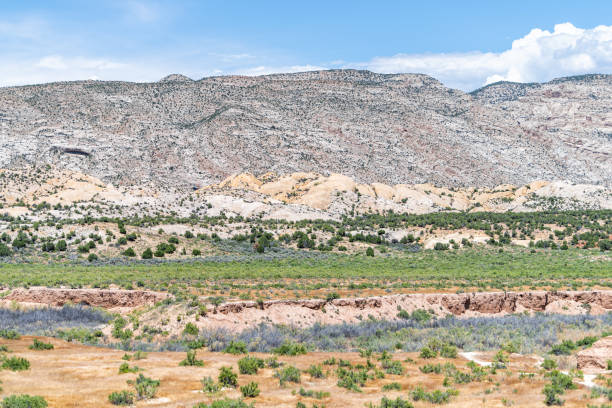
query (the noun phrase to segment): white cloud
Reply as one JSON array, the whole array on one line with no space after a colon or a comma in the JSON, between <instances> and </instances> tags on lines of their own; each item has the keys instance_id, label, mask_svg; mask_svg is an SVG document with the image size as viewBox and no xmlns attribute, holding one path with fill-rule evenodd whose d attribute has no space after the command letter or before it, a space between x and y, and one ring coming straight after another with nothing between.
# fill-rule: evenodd
<instances>
[{"instance_id":1,"label":"white cloud","mask_svg":"<svg viewBox=\"0 0 612 408\"><path fill-rule=\"evenodd\" d=\"M364 63L348 64L347 67L356 67L384 73L415 72L428 74L440 80L447 85L466 90L471 90L483 85L502 80L521 82L537 82L546 81L557 77L587 73L612 73L612 26L599 26L592 29L580 29L569 23L555 25L553 32L535 28L524 37L513 41L511 48L499 53L485 53L476 51L468 53L412 55L400 54L389 57L378 57Z\"/></svg>"},{"instance_id":2,"label":"white cloud","mask_svg":"<svg viewBox=\"0 0 612 408\"><path fill-rule=\"evenodd\" d=\"M220 75L229 74L252 75L320 70L331 68L349 68L366 69L383 73L425 73L437 78L446 85L465 90L472 90L483 85L501 80L524 82L545 81L558 77L588 73L612 73L612 26L600 26L590 29L577 28L570 23L557 24L552 32L535 28L523 37L513 41L509 49L499 53L477 51L465 53L433 54L401 54L385 57L377 57L365 62L350 63L339 60L323 64L311 64L295 65L285 64L271 65L264 63L266 56L261 53L240 53L207 52L195 46L181 52L177 56L153 54L149 56L119 57L77 56L62 48L48 51L47 37L54 38L45 22L34 17L14 23L0 21L0 41L5 41L6 52L0 54L0 86L98 78L103 80L154 81L171 73L183 73L194 78L200 78L204 75ZM159 10L153 5L133 1L126 2L135 17L144 21L159 17ZM200 50L209 57L202 59ZM54 45L62 42L53 40Z\"/></svg>"}]
</instances>

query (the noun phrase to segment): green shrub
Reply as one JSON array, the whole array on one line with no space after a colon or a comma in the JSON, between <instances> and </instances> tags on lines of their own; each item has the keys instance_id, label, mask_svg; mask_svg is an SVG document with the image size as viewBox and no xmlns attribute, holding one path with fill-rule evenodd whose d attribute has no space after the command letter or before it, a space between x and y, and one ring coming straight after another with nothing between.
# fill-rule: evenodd
<instances>
[{"instance_id":1,"label":"green shrub","mask_svg":"<svg viewBox=\"0 0 612 408\"><path fill-rule=\"evenodd\" d=\"M124 390L125 391L112 392L108 397L110 403L114 405L118 405L123 406L130 405L134 404L135 398L134 393Z\"/></svg>"},{"instance_id":2,"label":"green shrub","mask_svg":"<svg viewBox=\"0 0 612 408\"><path fill-rule=\"evenodd\" d=\"M289 341L285 341L281 346L272 350L273 353L281 355L298 356L296 355L308 354L305 346L301 344L295 343Z\"/></svg>"},{"instance_id":3,"label":"green shrub","mask_svg":"<svg viewBox=\"0 0 612 408\"><path fill-rule=\"evenodd\" d=\"M138 372L139 370L138 366L130 367L128 363L122 363L119 368L119 374L132 373Z\"/></svg>"},{"instance_id":4,"label":"green shrub","mask_svg":"<svg viewBox=\"0 0 612 408\"><path fill-rule=\"evenodd\" d=\"M414 401L425 401L429 402L433 404L440 404L449 403L451 396L457 395L458 391L451 389L447 389L443 391L439 390L435 390L431 392L426 392L421 386L417 386L410 394Z\"/></svg>"},{"instance_id":5,"label":"green shrub","mask_svg":"<svg viewBox=\"0 0 612 408\"><path fill-rule=\"evenodd\" d=\"M221 390L219 389L221 388L218 383L217 385L211 377L204 377L201 381L203 389L203 392L210 394L218 393L217 392Z\"/></svg>"},{"instance_id":6,"label":"green shrub","mask_svg":"<svg viewBox=\"0 0 612 408\"><path fill-rule=\"evenodd\" d=\"M223 386L227 387L236 388L237 384L237 374L233 372L232 368L225 366L226 367L221 367L220 372L218 378L218 382Z\"/></svg>"},{"instance_id":7,"label":"green shrub","mask_svg":"<svg viewBox=\"0 0 612 408\"><path fill-rule=\"evenodd\" d=\"M254 357L248 356L243 358L238 361L238 365L240 374L244 374L249 375L257 374L259 368L264 368L264 360Z\"/></svg>"},{"instance_id":8,"label":"green shrub","mask_svg":"<svg viewBox=\"0 0 612 408\"><path fill-rule=\"evenodd\" d=\"M14 330L10 329L1 329L0 332L0 337L10 340L16 340L20 338L20 336L18 332Z\"/></svg>"},{"instance_id":9,"label":"green shrub","mask_svg":"<svg viewBox=\"0 0 612 408\"><path fill-rule=\"evenodd\" d=\"M612 360L607 360L607 370L612 370Z\"/></svg>"},{"instance_id":10,"label":"green shrub","mask_svg":"<svg viewBox=\"0 0 612 408\"><path fill-rule=\"evenodd\" d=\"M142 259L152 259L153 257L153 253L151 249L152 248L148 248L144 250L141 256Z\"/></svg>"},{"instance_id":11,"label":"green shrub","mask_svg":"<svg viewBox=\"0 0 612 408\"><path fill-rule=\"evenodd\" d=\"M555 345L552 347L550 353L556 355L569 355L576 349L576 345L573 341L569 340L564 340L561 344Z\"/></svg>"},{"instance_id":12,"label":"green shrub","mask_svg":"<svg viewBox=\"0 0 612 408\"><path fill-rule=\"evenodd\" d=\"M301 378L300 372L296 367L292 366L288 366L276 371L275 377L279 379L280 386L284 386L286 382L300 383L300 376Z\"/></svg>"},{"instance_id":13,"label":"green shrub","mask_svg":"<svg viewBox=\"0 0 612 408\"><path fill-rule=\"evenodd\" d=\"M388 374L399 375L403 375L404 371L404 369L400 361L383 360L382 362L382 366L386 373Z\"/></svg>"},{"instance_id":14,"label":"green shrub","mask_svg":"<svg viewBox=\"0 0 612 408\"><path fill-rule=\"evenodd\" d=\"M90 253L87 259L89 263L90 262L93 262L97 260L98 260L98 256L94 253Z\"/></svg>"},{"instance_id":15,"label":"green shrub","mask_svg":"<svg viewBox=\"0 0 612 408\"><path fill-rule=\"evenodd\" d=\"M382 388L383 391L388 391L397 390L397 391L401 390L401 386L400 384L396 382L392 382L392 383L385 384Z\"/></svg>"},{"instance_id":16,"label":"green shrub","mask_svg":"<svg viewBox=\"0 0 612 408\"><path fill-rule=\"evenodd\" d=\"M31 396L27 394L20 395L12 395L4 398L1 407L4 408L46 408L48 405L46 401L43 397L37 396Z\"/></svg>"},{"instance_id":17,"label":"green shrub","mask_svg":"<svg viewBox=\"0 0 612 408\"><path fill-rule=\"evenodd\" d=\"M325 378L325 375L320 365L312 365L305 371L313 378Z\"/></svg>"},{"instance_id":18,"label":"green shrub","mask_svg":"<svg viewBox=\"0 0 612 408\"><path fill-rule=\"evenodd\" d=\"M188 323L187 323L183 332L184 335L197 335L199 332L199 330L195 324L191 322L190 322Z\"/></svg>"},{"instance_id":19,"label":"green shrub","mask_svg":"<svg viewBox=\"0 0 612 408\"><path fill-rule=\"evenodd\" d=\"M545 359L540 366L546 370L551 370L557 367L557 365L555 361L551 359Z\"/></svg>"},{"instance_id":20,"label":"green shrub","mask_svg":"<svg viewBox=\"0 0 612 408\"><path fill-rule=\"evenodd\" d=\"M257 383L255 382L251 382L246 385L240 387L240 390L244 398L252 398L257 397L260 393L260 391Z\"/></svg>"},{"instance_id":21,"label":"green shrub","mask_svg":"<svg viewBox=\"0 0 612 408\"><path fill-rule=\"evenodd\" d=\"M34 350L50 350L54 348L54 346L50 343L46 343L39 340L35 338L33 341L33 344L29 346L29 349Z\"/></svg>"},{"instance_id":22,"label":"green shrub","mask_svg":"<svg viewBox=\"0 0 612 408\"><path fill-rule=\"evenodd\" d=\"M198 360L196 357L196 352L195 350L191 350L186 353L186 358L180 362L179 361L179 366L204 366L204 362L202 360Z\"/></svg>"},{"instance_id":23,"label":"green shrub","mask_svg":"<svg viewBox=\"0 0 612 408\"><path fill-rule=\"evenodd\" d=\"M374 257L374 252L373 248L369 247L366 250L366 256L373 257Z\"/></svg>"},{"instance_id":24,"label":"green shrub","mask_svg":"<svg viewBox=\"0 0 612 408\"><path fill-rule=\"evenodd\" d=\"M307 390L301 387L299 391L299 395L305 397L320 399L326 398L330 396L330 393L328 392L323 391Z\"/></svg>"},{"instance_id":25,"label":"green shrub","mask_svg":"<svg viewBox=\"0 0 612 408\"><path fill-rule=\"evenodd\" d=\"M383 397L379 405L372 405L371 403L367 406L370 408L414 408L414 405L408 401L407 401L400 397L398 397L394 400L395 399L388 399L387 397Z\"/></svg>"},{"instance_id":26,"label":"green shrub","mask_svg":"<svg viewBox=\"0 0 612 408\"><path fill-rule=\"evenodd\" d=\"M8 246L2 243L0 243L0 257L6 257L11 256L12 252Z\"/></svg>"},{"instance_id":27,"label":"green shrub","mask_svg":"<svg viewBox=\"0 0 612 408\"><path fill-rule=\"evenodd\" d=\"M13 357L4 357L1 368L6 369L13 371L24 371L30 369L30 364L28 360L24 358L20 357L13 356Z\"/></svg>"},{"instance_id":28,"label":"green shrub","mask_svg":"<svg viewBox=\"0 0 612 408\"><path fill-rule=\"evenodd\" d=\"M231 341L229 345L225 348L224 352L227 353L236 355L241 354L246 354L248 353L246 345L244 342L240 341L234 342L236 341Z\"/></svg>"},{"instance_id":29,"label":"green shrub","mask_svg":"<svg viewBox=\"0 0 612 408\"><path fill-rule=\"evenodd\" d=\"M422 348L420 352L420 357L424 359L428 359L437 357L437 352L431 349L430 347L426 346Z\"/></svg>"},{"instance_id":30,"label":"green shrub","mask_svg":"<svg viewBox=\"0 0 612 408\"><path fill-rule=\"evenodd\" d=\"M444 358L457 358L458 354L457 348L454 346L448 344L444 344L440 350L440 356Z\"/></svg>"},{"instance_id":31,"label":"green shrub","mask_svg":"<svg viewBox=\"0 0 612 408\"><path fill-rule=\"evenodd\" d=\"M136 255L136 254L133 248L129 247L121 254L128 257L135 257Z\"/></svg>"},{"instance_id":32,"label":"green shrub","mask_svg":"<svg viewBox=\"0 0 612 408\"><path fill-rule=\"evenodd\" d=\"M157 391L160 385L160 381L156 380L146 377L142 374L140 374L135 381L128 381L128 384L133 385L136 391L137 399L141 400L154 398Z\"/></svg>"},{"instance_id":33,"label":"green shrub","mask_svg":"<svg viewBox=\"0 0 612 408\"><path fill-rule=\"evenodd\" d=\"M200 403L193 406L193 408L252 408L255 406L252 404L248 404L243 401L239 399L231 399L225 398L227 399L213 401L210 405L204 403Z\"/></svg>"}]
</instances>

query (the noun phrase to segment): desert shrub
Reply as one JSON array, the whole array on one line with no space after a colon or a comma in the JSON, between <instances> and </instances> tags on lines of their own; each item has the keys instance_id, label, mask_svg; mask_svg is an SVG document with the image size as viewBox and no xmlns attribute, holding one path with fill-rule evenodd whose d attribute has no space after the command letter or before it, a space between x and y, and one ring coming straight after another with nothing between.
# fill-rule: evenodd
<instances>
[{"instance_id":1,"label":"desert shrub","mask_svg":"<svg viewBox=\"0 0 612 408\"><path fill-rule=\"evenodd\" d=\"M323 361L323 365L336 365L337 363L337 361L334 356Z\"/></svg>"},{"instance_id":2,"label":"desert shrub","mask_svg":"<svg viewBox=\"0 0 612 408\"><path fill-rule=\"evenodd\" d=\"M356 392L361 392L360 387L364 386L369 377L366 369L360 370L348 370L342 367L339 367L336 372L338 379L337 386Z\"/></svg>"},{"instance_id":3,"label":"desert shrub","mask_svg":"<svg viewBox=\"0 0 612 408\"><path fill-rule=\"evenodd\" d=\"M150 399L154 397L160 385L160 381L156 380L146 377L142 374L139 374L135 381L128 381L128 384L133 385L136 391L137 399L141 400L144 399Z\"/></svg>"},{"instance_id":4,"label":"desert shrub","mask_svg":"<svg viewBox=\"0 0 612 408\"><path fill-rule=\"evenodd\" d=\"M123 250L122 255L129 257L135 257L136 255L136 254L133 248L129 247L124 252Z\"/></svg>"},{"instance_id":5,"label":"desert shrub","mask_svg":"<svg viewBox=\"0 0 612 408\"><path fill-rule=\"evenodd\" d=\"M54 346L50 343L46 343L39 340L35 338L33 341L33 344L29 346L29 349L34 350L50 350L54 348Z\"/></svg>"},{"instance_id":6,"label":"desert shrub","mask_svg":"<svg viewBox=\"0 0 612 408\"><path fill-rule=\"evenodd\" d=\"M399 383L395 382L390 382L392 383L385 384L382 388L383 391L390 391L397 390L397 391L401 390L401 386Z\"/></svg>"},{"instance_id":7,"label":"desert shrub","mask_svg":"<svg viewBox=\"0 0 612 408\"><path fill-rule=\"evenodd\" d=\"M93 262L97 260L98 260L98 256L94 253L90 253L87 258L88 262Z\"/></svg>"},{"instance_id":8,"label":"desert shrub","mask_svg":"<svg viewBox=\"0 0 612 408\"><path fill-rule=\"evenodd\" d=\"M612 370L612 360L607 360L607 370Z\"/></svg>"},{"instance_id":9,"label":"desert shrub","mask_svg":"<svg viewBox=\"0 0 612 408\"><path fill-rule=\"evenodd\" d=\"M437 357L437 352L431 349L430 347L426 346L421 349L420 354L419 356L424 359L428 359Z\"/></svg>"},{"instance_id":10,"label":"desert shrub","mask_svg":"<svg viewBox=\"0 0 612 408\"><path fill-rule=\"evenodd\" d=\"M544 359L544 360L540 366L546 370L551 370L557 367L557 365L555 361L551 359Z\"/></svg>"},{"instance_id":11,"label":"desert shrub","mask_svg":"<svg viewBox=\"0 0 612 408\"><path fill-rule=\"evenodd\" d=\"M251 382L242 387L241 385L240 390L242 394L244 398L252 398L257 397L260 393L260 391L257 383L255 382Z\"/></svg>"},{"instance_id":12,"label":"desert shrub","mask_svg":"<svg viewBox=\"0 0 612 408\"><path fill-rule=\"evenodd\" d=\"M0 345L0 353L5 353L9 352L9 349L7 345Z\"/></svg>"},{"instance_id":13,"label":"desert shrub","mask_svg":"<svg viewBox=\"0 0 612 408\"><path fill-rule=\"evenodd\" d=\"M0 257L6 257L11 256L12 252L8 246L3 243L0 243Z\"/></svg>"},{"instance_id":14,"label":"desert shrub","mask_svg":"<svg viewBox=\"0 0 612 408\"><path fill-rule=\"evenodd\" d=\"M15 340L20 338L20 336L18 332L14 330L10 329L3 329L1 330L0 331L0 337L5 338L3 339Z\"/></svg>"},{"instance_id":15,"label":"desert shrub","mask_svg":"<svg viewBox=\"0 0 612 408\"><path fill-rule=\"evenodd\" d=\"M30 369L30 362L26 359L21 357L13 356L11 357L4 357L1 365L2 369L7 369L13 371L24 371Z\"/></svg>"},{"instance_id":16,"label":"desert shrub","mask_svg":"<svg viewBox=\"0 0 612 408\"><path fill-rule=\"evenodd\" d=\"M298 393L299 393L300 396L312 398L321 399L326 398L330 396L330 393L328 392L323 391L307 390L301 387Z\"/></svg>"},{"instance_id":17,"label":"desert shrub","mask_svg":"<svg viewBox=\"0 0 612 408\"><path fill-rule=\"evenodd\" d=\"M201 380L203 391L204 392L210 394L218 393L217 392L221 390L219 389L221 388L219 384L215 383L213 379L210 377L205 377Z\"/></svg>"},{"instance_id":18,"label":"desert shrub","mask_svg":"<svg viewBox=\"0 0 612 408\"><path fill-rule=\"evenodd\" d=\"M442 370L442 368L441 364L427 364L418 368L423 373L427 374L431 373L440 374Z\"/></svg>"},{"instance_id":19,"label":"desert shrub","mask_svg":"<svg viewBox=\"0 0 612 408\"><path fill-rule=\"evenodd\" d=\"M569 355L577 348L575 343L573 341L569 340L563 340L562 343L552 346L550 353L554 355Z\"/></svg>"},{"instance_id":20,"label":"desert shrub","mask_svg":"<svg viewBox=\"0 0 612 408\"><path fill-rule=\"evenodd\" d=\"M119 374L132 373L138 372L139 370L138 366L130 367L128 363L122 363L119 368Z\"/></svg>"},{"instance_id":21,"label":"desert shrub","mask_svg":"<svg viewBox=\"0 0 612 408\"><path fill-rule=\"evenodd\" d=\"M577 341L575 344L578 347L589 347L593 345L598 339L598 337L596 336L587 336Z\"/></svg>"},{"instance_id":22,"label":"desert shrub","mask_svg":"<svg viewBox=\"0 0 612 408\"><path fill-rule=\"evenodd\" d=\"M196 357L196 351L194 350L189 350L186 355L185 359L179 362L179 366L204 366L204 362L202 360L198 360Z\"/></svg>"},{"instance_id":23,"label":"desert shrub","mask_svg":"<svg viewBox=\"0 0 612 408\"><path fill-rule=\"evenodd\" d=\"M227 353L236 355L241 354L246 354L248 353L247 348L245 343L241 341L231 341L229 345L225 348L224 352Z\"/></svg>"},{"instance_id":24,"label":"desert shrub","mask_svg":"<svg viewBox=\"0 0 612 408\"><path fill-rule=\"evenodd\" d=\"M410 392L410 397L415 401L424 401L429 402L433 404L440 404L449 403L451 396L457 395L458 391L451 389L447 389L443 391L439 390L435 390L431 392L426 392L422 387L418 386Z\"/></svg>"},{"instance_id":25,"label":"desert shrub","mask_svg":"<svg viewBox=\"0 0 612 408\"><path fill-rule=\"evenodd\" d=\"M367 408L414 408L414 405L408 401L407 401L400 397L398 397L395 399L390 399L386 397L383 397L379 405L374 405L370 403Z\"/></svg>"},{"instance_id":26,"label":"desert shrub","mask_svg":"<svg viewBox=\"0 0 612 408\"><path fill-rule=\"evenodd\" d=\"M386 373L388 374L399 375L403 375L404 371L404 369L400 361L383 360L382 362L382 366Z\"/></svg>"},{"instance_id":27,"label":"desert shrub","mask_svg":"<svg viewBox=\"0 0 612 408\"><path fill-rule=\"evenodd\" d=\"M325 375L320 365L312 365L305 371L313 378L325 378Z\"/></svg>"},{"instance_id":28,"label":"desert shrub","mask_svg":"<svg viewBox=\"0 0 612 408\"><path fill-rule=\"evenodd\" d=\"M201 254L202 254L200 249L193 249L192 252L192 256L201 256Z\"/></svg>"},{"instance_id":29,"label":"desert shrub","mask_svg":"<svg viewBox=\"0 0 612 408\"><path fill-rule=\"evenodd\" d=\"M281 355L298 356L296 355L308 354L305 346L301 344L296 343L287 341L285 341L282 345L272 350L273 353Z\"/></svg>"},{"instance_id":30,"label":"desert shrub","mask_svg":"<svg viewBox=\"0 0 612 408\"><path fill-rule=\"evenodd\" d=\"M210 405L203 403L196 404L193 408L254 408L253 404L246 404L243 400L239 399L233 399L225 398L227 399L213 401Z\"/></svg>"},{"instance_id":31,"label":"desert shrub","mask_svg":"<svg viewBox=\"0 0 612 408\"><path fill-rule=\"evenodd\" d=\"M560 406L564 404L564 400L563 400L558 396L563 393L563 391L551 384L546 384L542 392L545 396L545 404L548 406L556 405Z\"/></svg>"},{"instance_id":32,"label":"desert shrub","mask_svg":"<svg viewBox=\"0 0 612 408\"><path fill-rule=\"evenodd\" d=\"M134 393L125 390L123 391L112 392L108 397L110 403L114 405L125 406L134 404L135 398Z\"/></svg>"},{"instance_id":33,"label":"desert shrub","mask_svg":"<svg viewBox=\"0 0 612 408\"><path fill-rule=\"evenodd\" d=\"M183 331L183 334L188 335L196 335L200 332L199 331L197 327L194 323L190 322L188 323L187 323Z\"/></svg>"},{"instance_id":34,"label":"desert shrub","mask_svg":"<svg viewBox=\"0 0 612 408\"><path fill-rule=\"evenodd\" d=\"M152 248L146 248L143 252L141 256L142 259L152 259L153 257L153 253L151 249Z\"/></svg>"},{"instance_id":35,"label":"desert shrub","mask_svg":"<svg viewBox=\"0 0 612 408\"><path fill-rule=\"evenodd\" d=\"M458 352L456 347L448 344L445 344L441 347L440 352L440 356L444 358L457 358Z\"/></svg>"},{"instance_id":36,"label":"desert shrub","mask_svg":"<svg viewBox=\"0 0 612 408\"><path fill-rule=\"evenodd\" d=\"M33 396L26 394L20 395L12 395L4 398L1 405L2 408L46 408L48 405L46 401L43 397L37 396Z\"/></svg>"},{"instance_id":37,"label":"desert shrub","mask_svg":"<svg viewBox=\"0 0 612 408\"><path fill-rule=\"evenodd\" d=\"M233 372L232 367L223 366L225 367L221 367L218 379L219 384L226 387L236 388L237 384L237 374Z\"/></svg>"},{"instance_id":38,"label":"desert shrub","mask_svg":"<svg viewBox=\"0 0 612 408\"><path fill-rule=\"evenodd\" d=\"M283 363L278 361L277 357L268 357L270 358L266 358L264 362L267 368L276 368L280 367Z\"/></svg>"},{"instance_id":39,"label":"desert shrub","mask_svg":"<svg viewBox=\"0 0 612 408\"><path fill-rule=\"evenodd\" d=\"M300 377L301 377L299 369L293 366L288 366L283 368L276 371L275 377L279 379L280 386L284 386L287 382L300 383Z\"/></svg>"},{"instance_id":40,"label":"desert shrub","mask_svg":"<svg viewBox=\"0 0 612 408\"><path fill-rule=\"evenodd\" d=\"M366 256L373 257L374 257L374 252L373 248L369 247L366 250Z\"/></svg>"},{"instance_id":41,"label":"desert shrub","mask_svg":"<svg viewBox=\"0 0 612 408\"><path fill-rule=\"evenodd\" d=\"M434 245L434 250L441 251L448 250L449 248L449 244L444 244L439 242Z\"/></svg>"},{"instance_id":42,"label":"desert shrub","mask_svg":"<svg viewBox=\"0 0 612 408\"><path fill-rule=\"evenodd\" d=\"M248 356L243 358L238 361L238 365L240 374L244 374L249 375L257 374L259 368L264 368L264 360L254 357Z\"/></svg>"}]
</instances>

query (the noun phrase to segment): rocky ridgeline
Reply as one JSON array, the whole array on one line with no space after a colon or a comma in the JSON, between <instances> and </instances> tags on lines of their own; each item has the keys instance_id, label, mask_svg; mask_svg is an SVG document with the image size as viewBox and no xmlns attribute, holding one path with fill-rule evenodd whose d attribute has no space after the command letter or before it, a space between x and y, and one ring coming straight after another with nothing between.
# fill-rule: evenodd
<instances>
[{"instance_id":1,"label":"rocky ridgeline","mask_svg":"<svg viewBox=\"0 0 612 408\"><path fill-rule=\"evenodd\" d=\"M299 171L345 174L361 183L414 184L427 182L448 186L491 186L507 183L518 185L541 179L608 185L612 179L612 118L612 75L594 75L561 79L542 84L495 84L469 94L448 88L429 76L414 74L383 75L364 71L342 70L250 77L212 77L196 81L174 74L156 83L138 83L87 81L4 88L0 89L0 167L47 163L92 175L115 185L152 183L157 186L191 188L211 184L239 172L288 174Z\"/></svg>"}]
</instances>

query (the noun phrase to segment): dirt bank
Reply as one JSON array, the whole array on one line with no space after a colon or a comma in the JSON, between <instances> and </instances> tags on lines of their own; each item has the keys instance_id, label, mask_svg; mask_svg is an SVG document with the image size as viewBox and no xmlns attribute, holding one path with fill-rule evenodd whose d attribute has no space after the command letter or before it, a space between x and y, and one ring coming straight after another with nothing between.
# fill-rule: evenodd
<instances>
[{"instance_id":1,"label":"dirt bank","mask_svg":"<svg viewBox=\"0 0 612 408\"><path fill-rule=\"evenodd\" d=\"M279 300L263 302L246 301L225 303L219 306L205 318L194 323L202 327L213 327L240 328L251 327L260 323L282 324L306 327L316 323L335 324L346 322L355 322L372 317L379 319L395 319L400 309L410 312L419 309L425 309L440 317L451 315L462 317L485 316L496 316L514 313L535 312L570 314L601 314L612 310L612 291L532 291L530 292L494 292L455 294L408 294L361 298L350 298L330 300Z\"/></svg>"},{"instance_id":2,"label":"dirt bank","mask_svg":"<svg viewBox=\"0 0 612 408\"><path fill-rule=\"evenodd\" d=\"M105 308L105 309L124 308L131 308L148 305L151 305L168 297L169 294L160 292L131 290L97 289L66 289L44 288L18 288L10 291L3 299L22 303L35 304L41 304L53 306L61 306L68 303L75 304L80 304Z\"/></svg>"},{"instance_id":3,"label":"dirt bank","mask_svg":"<svg viewBox=\"0 0 612 408\"><path fill-rule=\"evenodd\" d=\"M577 366L579 369L597 372L602 372L608 370L608 361L612 361L612 335L599 340L590 347L577 353Z\"/></svg>"}]
</instances>

